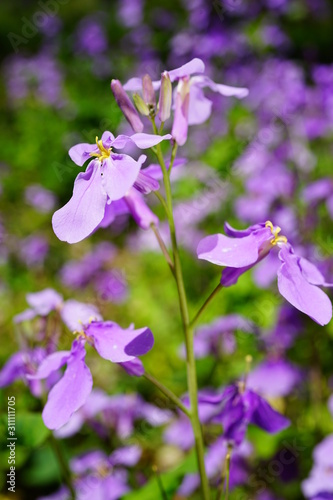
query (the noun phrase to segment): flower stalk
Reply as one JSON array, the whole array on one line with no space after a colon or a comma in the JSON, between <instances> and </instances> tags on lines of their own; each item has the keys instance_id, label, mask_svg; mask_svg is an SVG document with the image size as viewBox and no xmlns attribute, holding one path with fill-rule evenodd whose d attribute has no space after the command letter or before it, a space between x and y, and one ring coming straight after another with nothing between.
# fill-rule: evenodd
<instances>
[{"instance_id":1,"label":"flower stalk","mask_svg":"<svg viewBox=\"0 0 333 500\"><path fill-rule=\"evenodd\" d=\"M204 445L201 424L199 419L198 402L198 395L197 376L193 340L193 329L190 322L186 293L183 276L176 234L175 225L173 214L173 206L171 184L168 170L166 166L160 145L158 144L154 150L162 170L168 211L167 215L168 219L173 255L175 278L177 286L180 310L185 338L187 378L190 403L190 418L194 435L196 452L199 472L201 481L202 500L210 500L210 492L209 485L205 468L204 455ZM176 147L174 146L169 167L169 171L171 171L176 154ZM154 120L152 119L154 133L159 134Z\"/></svg>"}]
</instances>

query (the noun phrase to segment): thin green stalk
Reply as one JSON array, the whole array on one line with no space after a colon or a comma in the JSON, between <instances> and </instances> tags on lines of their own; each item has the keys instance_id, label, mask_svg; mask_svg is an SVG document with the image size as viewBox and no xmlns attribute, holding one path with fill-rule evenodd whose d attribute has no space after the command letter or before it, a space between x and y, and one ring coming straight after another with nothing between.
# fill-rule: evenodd
<instances>
[{"instance_id":1,"label":"thin green stalk","mask_svg":"<svg viewBox=\"0 0 333 500\"><path fill-rule=\"evenodd\" d=\"M174 266L168 251L162 238L158 230L158 229L154 223L153 224L152 222L151 227L155 235L160 247L163 254L171 270L172 274L174 274Z\"/></svg>"},{"instance_id":2,"label":"thin green stalk","mask_svg":"<svg viewBox=\"0 0 333 500\"><path fill-rule=\"evenodd\" d=\"M64 456L60 446L56 438L51 433L49 440L52 448L56 457L61 470L62 477L64 482L70 490L71 498L75 500L75 491L72 483L71 474L66 458Z\"/></svg>"},{"instance_id":3,"label":"thin green stalk","mask_svg":"<svg viewBox=\"0 0 333 500\"><path fill-rule=\"evenodd\" d=\"M176 142L175 142L173 146L171 156L170 163L168 171L169 178L171 174L171 172L173 165L177 152L178 146Z\"/></svg>"},{"instance_id":4,"label":"thin green stalk","mask_svg":"<svg viewBox=\"0 0 333 500\"><path fill-rule=\"evenodd\" d=\"M154 191L154 195L158 198L162 205L164 209L168 219L169 219L169 212L168 207L165 200L161 194L157 191Z\"/></svg>"},{"instance_id":5,"label":"thin green stalk","mask_svg":"<svg viewBox=\"0 0 333 500\"><path fill-rule=\"evenodd\" d=\"M229 498L229 492L230 474L230 465L232 448L231 448L229 444L228 449L228 450L226 458L226 490L224 500L228 500Z\"/></svg>"},{"instance_id":6,"label":"thin green stalk","mask_svg":"<svg viewBox=\"0 0 333 500\"><path fill-rule=\"evenodd\" d=\"M157 483L163 500L168 500L168 498L163 486L163 484L159 474L158 471L157 467L154 465L152 468L153 471L156 477Z\"/></svg>"},{"instance_id":7,"label":"thin green stalk","mask_svg":"<svg viewBox=\"0 0 333 500\"><path fill-rule=\"evenodd\" d=\"M187 356L186 362L188 386L191 408L191 422L195 440L196 453L201 481L201 487L203 500L210 500L210 495L209 485L206 473L204 459L204 446L201 426L199 418L198 405L198 396L197 377L193 341L193 330L190 326L189 314L181 264L177 242L173 212L172 194L170 180L161 150L160 143L156 147L156 155L162 170L168 210L169 214L168 219L173 252L175 275L177 286L181 316L184 330ZM169 170L172 169L176 148L174 148L174 153L170 163ZM152 119L153 130L157 134L157 127Z\"/></svg>"},{"instance_id":8,"label":"thin green stalk","mask_svg":"<svg viewBox=\"0 0 333 500\"><path fill-rule=\"evenodd\" d=\"M219 283L205 301L195 316L190 323L190 326L193 327L196 323L203 312L213 299L223 287L221 283Z\"/></svg>"},{"instance_id":9,"label":"thin green stalk","mask_svg":"<svg viewBox=\"0 0 333 500\"><path fill-rule=\"evenodd\" d=\"M189 409L185 407L185 406L177 396L169 389L161 383L154 377L146 372L145 372L143 376L145 378L154 385L173 402L175 403L175 405L189 417L191 416Z\"/></svg>"}]
</instances>

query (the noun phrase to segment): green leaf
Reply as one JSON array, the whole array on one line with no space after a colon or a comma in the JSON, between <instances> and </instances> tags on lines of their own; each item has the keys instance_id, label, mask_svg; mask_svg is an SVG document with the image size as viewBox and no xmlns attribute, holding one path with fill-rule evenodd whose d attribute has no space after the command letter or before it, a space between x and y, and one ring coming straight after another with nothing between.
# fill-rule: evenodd
<instances>
[{"instance_id":1,"label":"green leaf","mask_svg":"<svg viewBox=\"0 0 333 500\"><path fill-rule=\"evenodd\" d=\"M16 415L16 435L18 444L22 446L26 446L30 448L38 447L46 440L50 433L49 429L46 428L43 422L41 415L36 413L20 413Z\"/></svg>"}]
</instances>

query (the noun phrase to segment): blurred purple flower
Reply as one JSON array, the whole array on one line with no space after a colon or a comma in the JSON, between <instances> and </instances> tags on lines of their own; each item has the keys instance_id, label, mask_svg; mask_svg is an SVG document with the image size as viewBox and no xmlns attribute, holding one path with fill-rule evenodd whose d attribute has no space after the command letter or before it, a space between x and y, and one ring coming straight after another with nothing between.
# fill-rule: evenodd
<instances>
[{"instance_id":1,"label":"blurred purple flower","mask_svg":"<svg viewBox=\"0 0 333 500\"><path fill-rule=\"evenodd\" d=\"M76 38L76 48L78 52L86 54L89 56L97 56L105 52L108 47L108 43L103 25L101 23L98 19L91 17L86 17L80 21L75 34Z\"/></svg>"},{"instance_id":2,"label":"blurred purple flower","mask_svg":"<svg viewBox=\"0 0 333 500\"><path fill-rule=\"evenodd\" d=\"M38 211L42 213L47 213L51 211L54 207L56 203L56 198L54 194L50 191L39 185L34 184L27 187L25 191L25 196L26 202L32 206Z\"/></svg>"},{"instance_id":3,"label":"blurred purple flower","mask_svg":"<svg viewBox=\"0 0 333 500\"><path fill-rule=\"evenodd\" d=\"M99 296L104 300L110 301L116 303L120 303L126 300L128 293L127 283L124 277L120 273L115 270L110 271L102 272L95 277L94 284L95 288Z\"/></svg>"},{"instance_id":4,"label":"blurred purple flower","mask_svg":"<svg viewBox=\"0 0 333 500\"><path fill-rule=\"evenodd\" d=\"M246 386L267 397L273 398L286 396L294 389L295 385L301 382L303 378L301 369L284 359L268 359L256 366L248 375L246 381Z\"/></svg>"},{"instance_id":5,"label":"blurred purple flower","mask_svg":"<svg viewBox=\"0 0 333 500\"><path fill-rule=\"evenodd\" d=\"M19 255L22 261L29 267L42 266L49 250L49 245L47 239L41 235L34 234L29 236L21 241L19 251Z\"/></svg>"},{"instance_id":6,"label":"blurred purple flower","mask_svg":"<svg viewBox=\"0 0 333 500\"><path fill-rule=\"evenodd\" d=\"M333 435L331 434L324 439L320 444L316 446L313 453L314 465L310 473L309 478L302 482L302 490L305 497L312 500L329 499L333 497Z\"/></svg>"},{"instance_id":7,"label":"blurred purple flower","mask_svg":"<svg viewBox=\"0 0 333 500\"><path fill-rule=\"evenodd\" d=\"M63 75L52 55L45 53L41 53L29 58L16 55L8 59L5 68L5 75L7 91L11 100L15 103L19 103L23 100L27 99L31 94L34 98L52 106L60 107L64 105L63 92Z\"/></svg>"}]
</instances>

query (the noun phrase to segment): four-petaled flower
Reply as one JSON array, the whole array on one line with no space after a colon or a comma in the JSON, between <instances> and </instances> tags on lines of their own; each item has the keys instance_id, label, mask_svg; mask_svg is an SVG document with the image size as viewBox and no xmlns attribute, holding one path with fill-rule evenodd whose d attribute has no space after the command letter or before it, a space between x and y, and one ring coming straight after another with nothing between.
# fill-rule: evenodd
<instances>
[{"instance_id":1,"label":"four-petaled flower","mask_svg":"<svg viewBox=\"0 0 333 500\"><path fill-rule=\"evenodd\" d=\"M240 276L268 255L273 248L279 248L278 256L281 264L277 272L278 288L281 295L296 308L309 316L320 325L326 325L332 318L332 305L328 297L318 286L330 286L325 280L320 271L308 260L295 254L293 248L284 236L279 235L281 230L269 221L265 223L260 223L243 230L236 230L226 223L225 230L228 236L217 234L206 237L200 241L197 250L198 258L208 261L221 266L226 266L222 273L221 284L226 287L235 284Z\"/></svg>"},{"instance_id":2,"label":"four-petaled flower","mask_svg":"<svg viewBox=\"0 0 333 500\"><path fill-rule=\"evenodd\" d=\"M110 321L94 321L84 326L78 337L73 343L70 351L59 351L51 354L45 358L39 366L37 372L28 378L35 379L45 379L66 364L67 367L63 376L52 388L42 414L45 425L51 429L58 429L67 423L73 413L83 406L91 392L93 383L91 372L85 363L85 346L87 342L94 346L100 356L112 362L121 364L131 374L143 374L136 373L137 365L131 371L131 363L136 362L136 357L147 353L153 346L154 340L152 332L146 327L136 330L131 327L127 329L123 329L115 323Z\"/></svg>"},{"instance_id":3,"label":"four-petaled flower","mask_svg":"<svg viewBox=\"0 0 333 500\"><path fill-rule=\"evenodd\" d=\"M72 147L69 151L70 157L78 166L82 166L87 160L91 159L85 172L81 172L75 179L72 197L66 205L54 213L52 220L53 229L58 238L69 243L77 243L91 234L103 220L107 205L124 197L134 185L139 175L141 167L146 159L146 155L141 155L137 161L127 154L120 154L113 151L113 149L122 150L129 142L141 149L146 149L154 146L165 140L172 139L170 134L162 136L138 133L131 136L121 135L115 138L110 132L104 132L101 139L96 138L96 144L83 143Z\"/></svg>"}]
</instances>

